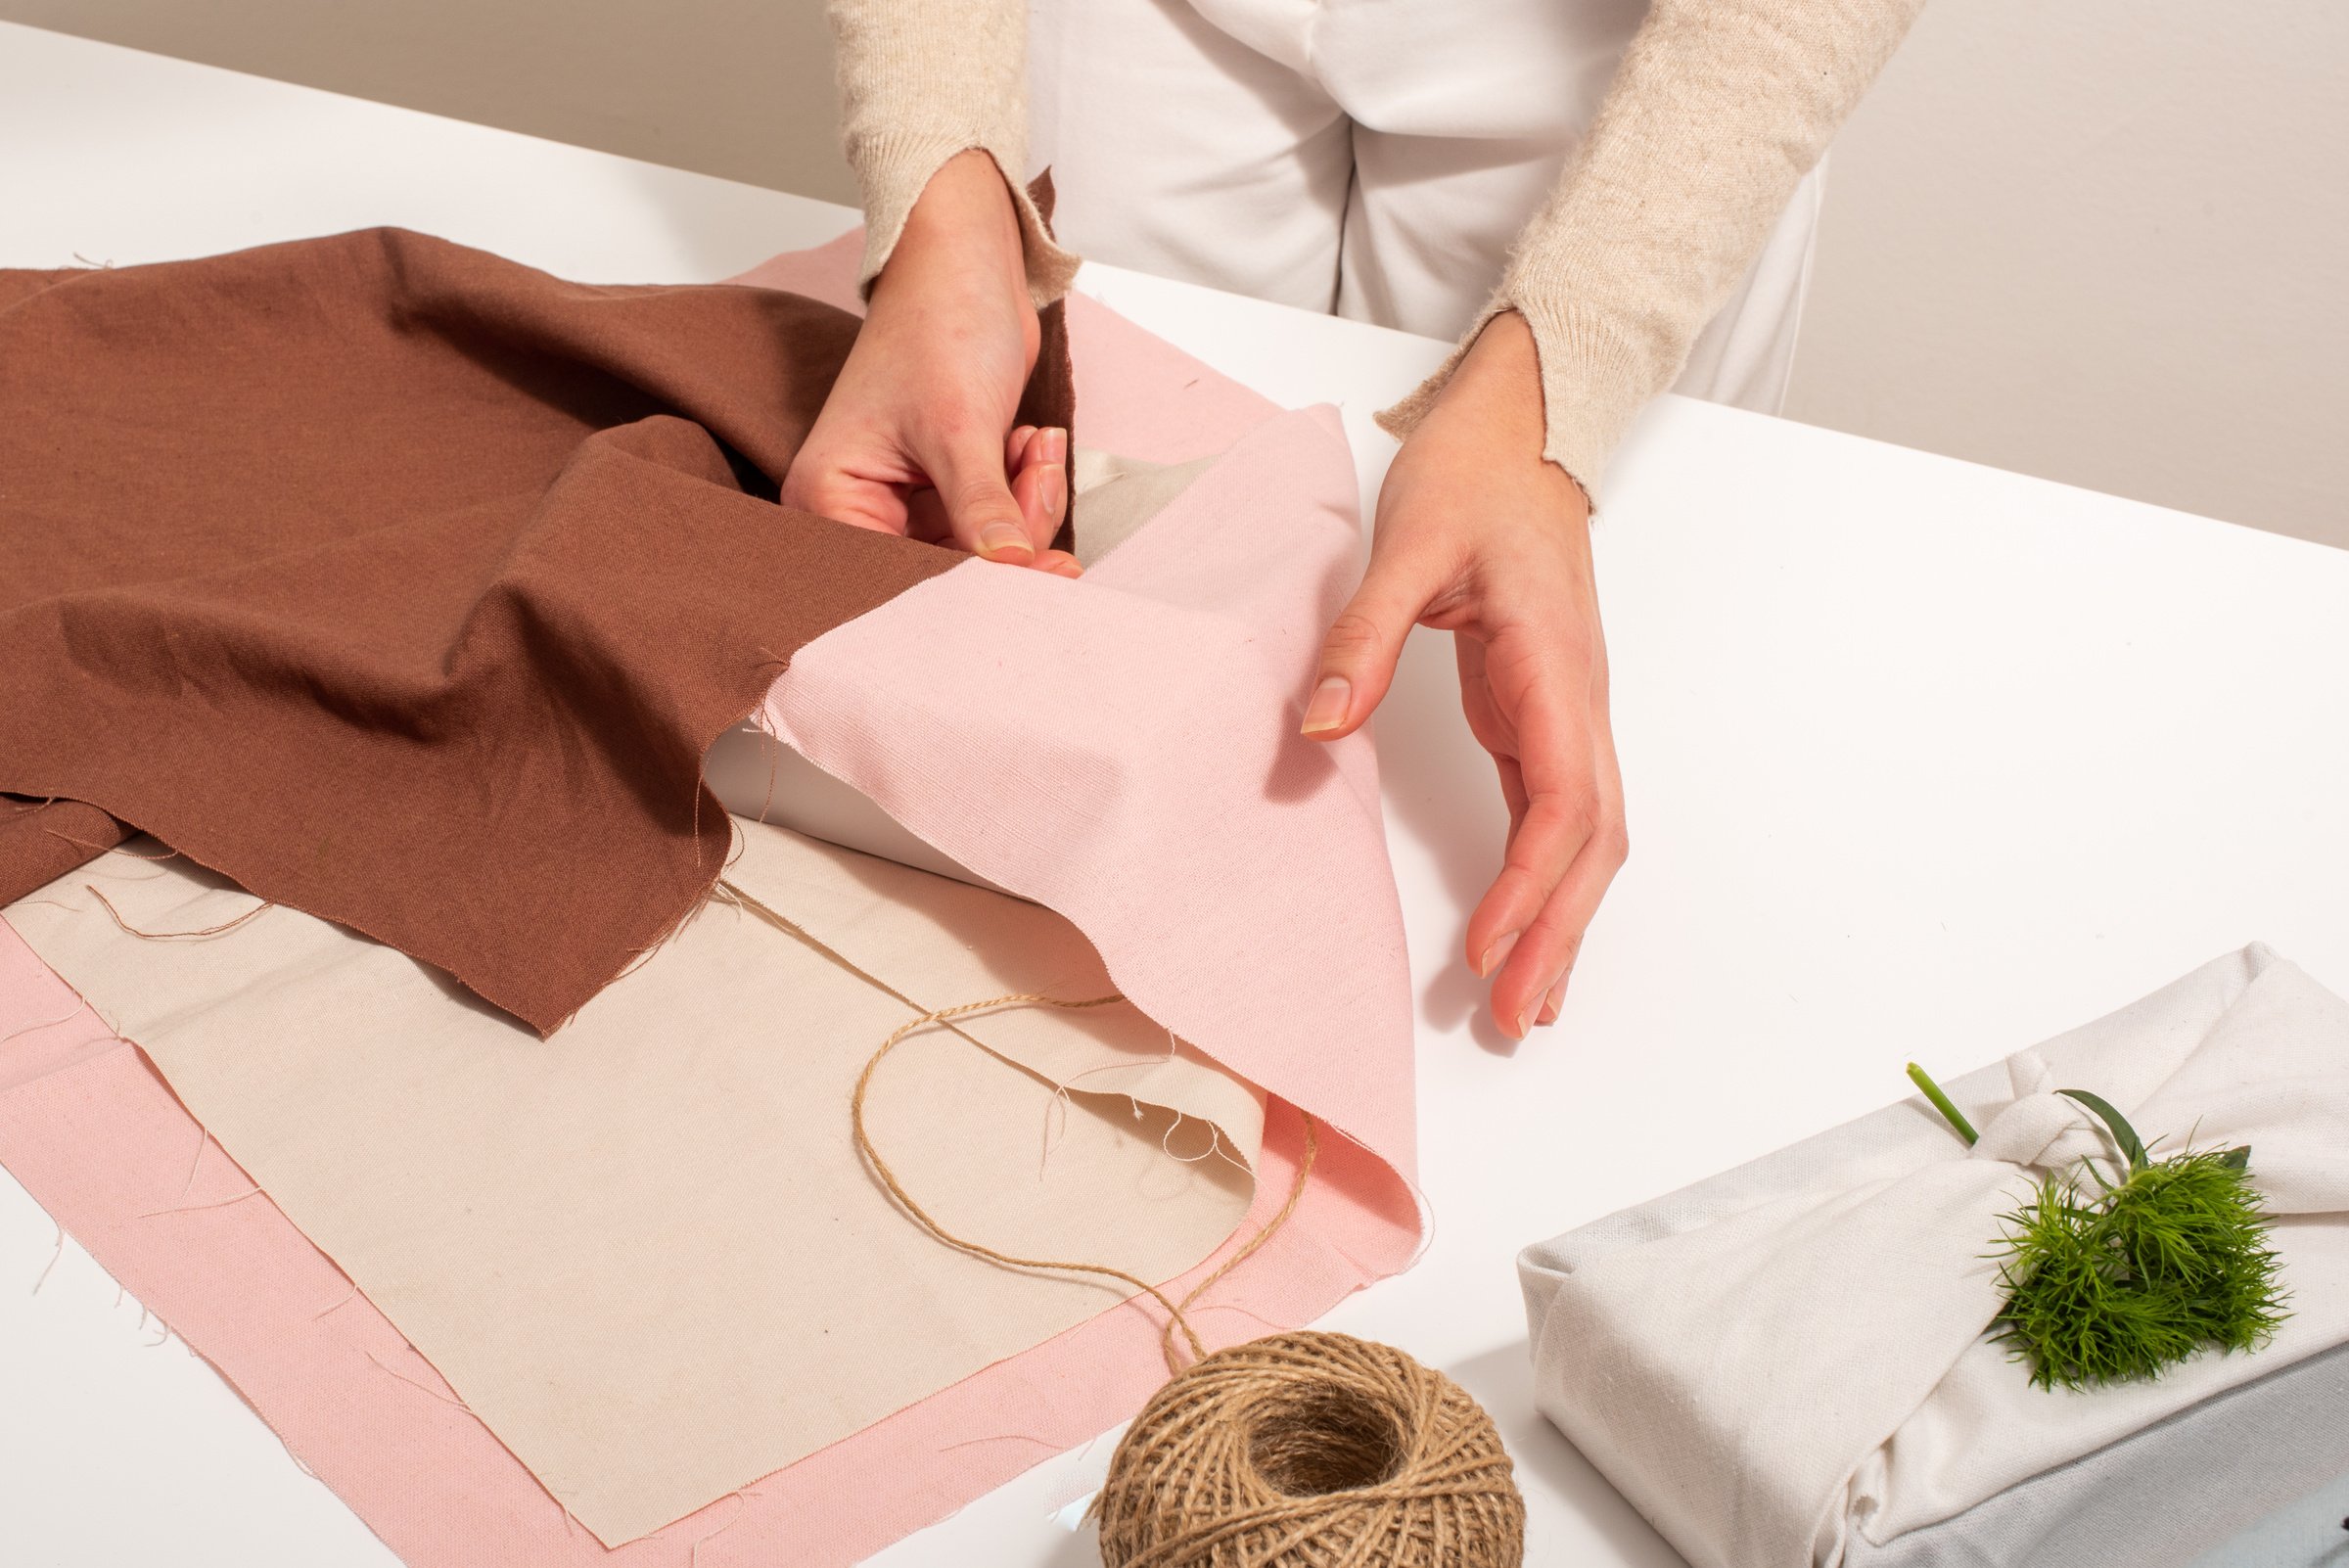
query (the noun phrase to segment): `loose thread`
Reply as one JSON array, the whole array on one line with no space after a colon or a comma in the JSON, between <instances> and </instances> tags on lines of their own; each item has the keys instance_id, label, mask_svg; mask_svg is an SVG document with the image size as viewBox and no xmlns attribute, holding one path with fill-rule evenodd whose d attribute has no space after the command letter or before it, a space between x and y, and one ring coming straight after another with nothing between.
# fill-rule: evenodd
<instances>
[{"instance_id":1,"label":"loose thread","mask_svg":"<svg viewBox=\"0 0 2349 1568\"><path fill-rule=\"evenodd\" d=\"M698 1568L699 1552L705 1545L729 1531L739 1522L748 1509L749 1503L740 1491L728 1495L739 1504L724 1524L694 1541L689 1551L688 1568Z\"/></svg>"},{"instance_id":2,"label":"loose thread","mask_svg":"<svg viewBox=\"0 0 2349 1568\"><path fill-rule=\"evenodd\" d=\"M450 1394L443 1394L419 1380L396 1370L379 1359L371 1349L365 1355L380 1370L444 1404L463 1410L470 1415L474 1413L462 1399Z\"/></svg>"},{"instance_id":3,"label":"loose thread","mask_svg":"<svg viewBox=\"0 0 2349 1568\"><path fill-rule=\"evenodd\" d=\"M111 845L79 839L52 827L45 827L41 830L47 835L79 848L139 861L154 862L175 857L180 853L166 848L161 854L140 854L122 849L118 845Z\"/></svg>"},{"instance_id":4,"label":"loose thread","mask_svg":"<svg viewBox=\"0 0 2349 1568\"><path fill-rule=\"evenodd\" d=\"M349 1291L344 1296L328 1307L313 1314L313 1321L319 1320L339 1310L359 1296L359 1287L353 1282Z\"/></svg>"},{"instance_id":5,"label":"loose thread","mask_svg":"<svg viewBox=\"0 0 2349 1568\"><path fill-rule=\"evenodd\" d=\"M84 887L106 909L116 925L127 934L146 940L169 940L209 938L234 930L276 905L273 900L260 903L229 921L200 930L173 932L150 932L131 926L106 896L92 884L84 883Z\"/></svg>"},{"instance_id":6,"label":"loose thread","mask_svg":"<svg viewBox=\"0 0 2349 1568\"><path fill-rule=\"evenodd\" d=\"M61 1222L57 1226L56 1241L52 1256L36 1279L29 1294L36 1298L62 1258L66 1237Z\"/></svg>"},{"instance_id":7,"label":"loose thread","mask_svg":"<svg viewBox=\"0 0 2349 1568\"><path fill-rule=\"evenodd\" d=\"M210 1143L208 1129L200 1128L200 1140L187 1172L179 1197L184 1198L192 1190L194 1181L202 1163L204 1153Z\"/></svg>"},{"instance_id":8,"label":"loose thread","mask_svg":"<svg viewBox=\"0 0 2349 1568\"><path fill-rule=\"evenodd\" d=\"M937 1452L944 1453L981 1445L1010 1441L1018 1441L1058 1450L1062 1445L1058 1441L1023 1433L1003 1433L983 1436L942 1445Z\"/></svg>"},{"instance_id":9,"label":"loose thread","mask_svg":"<svg viewBox=\"0 0 2349 1568\"><path fill-rule=\"evenodd\" d=\"M5 1043L24 1035L55 1027L69 1021L81 1011L81 1006L77 1005L58 1017L23 1026L5 1035L0 1035L0 1043Z\"/></svg>"},{"instance_id":10,"label":"loose thread","mask_svg":"<svg viewBox=\"0 0 2349 1568\"><path fill-rule=\"evenodd\" d=\"M261 1189L256 1186L247 1191L224 1199L206 1203L181 1206L146 1212L137 1218L149 1218L202 1211L226 1207L261 1195Z\"/></svg>"},{"instance_id":11,"label":"loose thread","mask_svg":"<svg viewBox=\"0 0 2349 1568\"><path fill-rule=\"evenodd\" d=\"M1072 1091L1092 1094L1122 1094L1132 1104L1136 1120L1141 1119L1141 1101L1129 1092L1118 1090L1081 1090L1074 1087L1087 1078L1106 1073L1142 1071L1174 1063L1179 1057L1179 1043L1172 1031L1168 1029L1169 1052L1163 1057L1154 1056L1141 1061L1104 1063L1082 1070L1057 1082L1044 1117L1037 1179L1044 1178L1050 1156L1065 1135ZM1220 1152L1236 1168L1246 1172L1247 1165L1221 1145L1221 1129L1214 1121L1202 1118L1211 1130L1211 1145L1204 1155L1193 1157L1175 1156L1167 1144L1173 1130L1185 1117L1178 1110L1162 1140L1162 1151L1180 1163L1193 1164Z\"/></svg>"},{"instance_id":12,"label":"loose thread","mask_svg":"<svg viewBox=\"0 0 2349 1568\"><path fill-rule=\"evenodd\" d=\"M750 720L754 728L766 738L770 763L768 780L758 820L763 822L770 821L774 793L779 774L780 757L783 747L780 737L773 729L762 708L754 711Z\"/></svg>"}]
</instances>

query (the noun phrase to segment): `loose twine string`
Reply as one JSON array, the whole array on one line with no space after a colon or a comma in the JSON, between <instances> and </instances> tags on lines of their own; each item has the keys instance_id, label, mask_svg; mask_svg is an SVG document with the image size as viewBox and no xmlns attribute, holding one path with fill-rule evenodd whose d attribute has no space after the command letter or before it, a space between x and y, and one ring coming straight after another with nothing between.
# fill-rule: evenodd
<instances>
[{"instance_id":1,"label":"loose twine string","mask_svg":"<svg viewBox=\"0 0 2349 1568\"><path fill-rule=\"evenodd\" d=\"M1160 1345L1171 1375L1124 1434L1091 1507L1107 1568L1520 1568L1524 1554L1524 1507L1506 1453L1489 1416L1457 1383L1391 1347L1324 1331L1282 1333L1210 1354L1187 1314L1204 1294L1267 1243L1294 1216L1318 1151L1318 1124L1303 1110L1304 1146L1286 1201L1253 1236L1175 1302L1152 1282L1104 1263L1017 1256L948 1230L912 1195L873 1141L865 1114L878 1068L907 1038L977 1015L1024 1005L1083 1012L1126 1000L1120 993L1073 1000L1032 991L926 1010L722 878L720 895L807 943L918 1013L891 1033L864 1063L851 1099L856 1149L899 1208L942 1244L998 1265L1111 1279L1154 1300L1165 1313Z\"/></svg>"},{"instance_id":2,"label":"loose twine string","mask_svg":"<svg viewBox=\"0 0 2349 1568\"><path fill-rule=\"evenodd\" d=\"M917 1015L891 1033L864 1063L850 1100L855 1147L896 1203L934 1238L954 1249L1006 1267L1081 1274L1115 1280L1155 1301L1167 1315L1161 1331L1162 1351L1172 1375L1183 1369L1175 1335L1195 1362L1209 1354L1187 1314L1205 1293L1267 1244L1291 1220L1319 1151L1316 1120L1303 1112L1304 1146L1285 1203L1249 1240L1176 1301L1149 1281L1113 1266L1085 1261L1032 1258L1008 1253L949 1230L916 1199L876 1145L866 1118L867 1098L879 1067L900 1043L918 1032L981 1014L1027 1005L1073 1012L1093 1010L1128 1000L1120 993L1072 1000L1035 992L1013 992L928 1011L730 880L721 878L716 885L717 895L820 950L867 984L918 1010Z\"/></svg>"},{"instance_id":3,"label":"loose twine string","mask_svg":"<svg viewBox=\"0 0 2349 1568\"><path fill-rule=\"evenodd\" d=\"M1246 1243L1190 1289L1177 1304L1150 1282L1118 1268L1089 1262L1027 1258L1003 1252L947 1230L907 1190L872 1141L865 1118L866 1095L879 1065L902 1040L922 1030L960 1018L1009 1007L1036 1005L1071 1011L1087 1010L1127 1000L1121 993L1081 1000L1067 1000L1036 992L1017 992L924 1013L892 1033L864 1065L852 1097L851 1108L857 1148L894 1199L935 1238L963 1252L1009 1267L1088 1274L1127 1283L1157 1302L1168 1315L1162 1330L1162 1348L1171 1375L1182 1371L1174 1335L1179 1331L1195 1363L1209 1354L1186 1314L1204 1293L1258 1251L1288 1222L1298 1204L1318 1150L1315 1121L1304 1112L1305 1145L1285 1203Z\"/></svg>"}]
</instances>

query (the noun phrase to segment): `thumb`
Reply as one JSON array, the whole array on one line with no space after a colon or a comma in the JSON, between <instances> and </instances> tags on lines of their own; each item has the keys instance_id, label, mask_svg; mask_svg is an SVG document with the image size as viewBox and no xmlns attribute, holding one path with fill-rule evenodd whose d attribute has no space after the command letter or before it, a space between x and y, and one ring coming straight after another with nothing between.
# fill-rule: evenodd
<instances>
[{"instance_id":1,"label":"thumb","mask_svg":"<svg viewBox=\"0 0 2349 1568\"><path fill-rule=\"evenodd\" d=\"M1335 618L1325 637L1315 681L1303 721L1302 734L1316 740L1334 740L1354 732L1370 716L1388 690L1405 639L1432 596L1416 568L1401 557L1382 558L1375 551L1366 576L1346 608Z\"/></svg>"},{"instance_id":2,"label":"thumb","mask_svg":"<svg viewBox=\"0 0 2349 1568\"><path fill-rule=\"evenodd\" d=\"M924 465L944 511L955 544L985 559L1018 565L1033 564L1038 549L1007 480L1003 436L979 434L974 438L953 440Z\"/></svg>"}]
</instances>

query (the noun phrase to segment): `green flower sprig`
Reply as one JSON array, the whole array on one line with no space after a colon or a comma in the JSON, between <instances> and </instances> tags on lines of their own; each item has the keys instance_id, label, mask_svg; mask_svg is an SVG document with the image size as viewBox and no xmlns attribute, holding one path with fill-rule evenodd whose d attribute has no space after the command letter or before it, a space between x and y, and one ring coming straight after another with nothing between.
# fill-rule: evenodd
<instances>
[{"instance_id":1,"label":"green flower sprig","mask_svg":"<svg viewBox=\"0 0 2349 1568\"><path fill-rule=\"evenodd\" d=\"M2081 1390L2120 1381L2150 1380L2208 1345L2226 1352L2256 1350L2285 1317L2277 1255L2267 1244L2269 1220L2248 1177L2249 1148L2188 1151L2156 1161L2119 1110L2091 1091L2061 1089L2103 1121L2121 1154L2114 1182L2085 1157L2075 1170L2043 1175L2035 1198L2002 1220L2006 1228L1995 1253L2007 1301L1993 1326L2041 1388ZM1970 1146L1978 1136L1964 1116L1923 1070L1911 1062L1908 1075ZM2083 1171L2101 1190L2091 1194L2080 1177Z\"/></svg>"}]
</instances>

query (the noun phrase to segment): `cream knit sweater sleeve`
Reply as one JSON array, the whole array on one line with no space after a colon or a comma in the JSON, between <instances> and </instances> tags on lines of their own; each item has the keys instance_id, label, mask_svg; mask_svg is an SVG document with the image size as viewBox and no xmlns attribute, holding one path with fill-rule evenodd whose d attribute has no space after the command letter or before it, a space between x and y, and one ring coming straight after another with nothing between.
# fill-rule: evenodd
<instances>
[{"instance_id":1,"label":"cream knit sweater sleeve","mask_svg":"<svg viewBox=\"0 0 2349 1568\"><path fill-rule=\"evenodd\" d=\"M886 262L919 195L940 166L962 151L985 150L1007 179L1022 223L1031 294L1038 308L1065 294L1080 259L1052 243L1023 183L1026 159L1026 10L1023 0L829 0L846 154L860 187L868 226L858 287L866 293Z\"/></svg>"},{"instance_id":2,"label":"cream knit sweater sleeve","mask_svg":"<svg viewBox=\"0 0 2349 1568\"><path fill-rule=\"evenodd\" d=\"M1639 409L1678 376L1691 344L1754 258L1792 194L1903 37L1924 0L1654 0L1582 147L1517 243L1493 300L1446 365L1379 422L1400 438L1424 416L1482 325L1502 309L1520 310L1536 338L1544 399L1546 455L1592 491L1613 449ZM1050 243L1018 182L1025 160L1024 0L831 0L848 157L863 190L869 229L861 280L869 288L927 180L946 159L972 147L987 150L1011 181L1027 237L1031 291L1040 305L1065 291L1078 259Z\"/></svg>"},{"instance_id":3,"label":"cream knit sweater sleeve","mask_svg":"<svg viewBox=\"0 0 2349 1568\"><path fill-rule=\"evenodd\" d=\"M1677 378L1691 345L1751 263L1791 196L1902 39L1924 0L1654 0L1581 148L1517 242L1494 299L1445 365L1405 400L1378 416L1382 427L1402 438L1423 417L1484 324L1504 309L1518 309L1535 335L1544 399L1545 454L1593 493L1610 454L1640 408Z\"/></svg>"}]
</instances>

